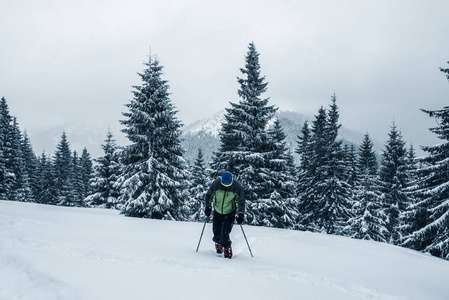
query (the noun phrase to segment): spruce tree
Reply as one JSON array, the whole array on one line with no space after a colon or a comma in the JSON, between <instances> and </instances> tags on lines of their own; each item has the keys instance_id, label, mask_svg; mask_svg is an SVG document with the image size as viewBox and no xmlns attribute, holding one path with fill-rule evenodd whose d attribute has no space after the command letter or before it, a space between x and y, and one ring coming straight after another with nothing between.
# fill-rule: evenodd
<instances>
[{"instance_id":1,"label":"spruce tree","mask_svg":"<svg viewBox=\"0 0 449 300\"><path fill-rule=\"evenodd\" d=\"M2 149L0 149L0 200L6 200L8 191L7 184L7 172L5 164L5 160L4 158Z\"/></svg>"},{"instance_id":2,"label":"spruce tree","mask_svg":"<svg viewBox=\"0 0 449 300\"><path fill-rule=\"evenodd\" d=\"M345 153L342 148L342 142L338 137L339 130L342 126L339 123L339 113L337 103L336 105L337 98L335 92L331 97L331 104L329 110L326 131L326 143L328 147L325 164L323 167L326 178L321 184L322 194L325 201L323 224L327 233L337 234L341 234L344 227L352 216L351 206L352 206L351 198L352 194L349 175L350 171L348 168Z\"/></svg>"},{"instance_id":3,"label":"spruce tree","mask_svg":"<svg viewBox=\"0 0 449 300\"><path fill-rule=\"evenodd\" d=\"M188 205L188 210L186 214L187 220L198 221L204 219L204 206L205 196L209 186L211 182L209 174L209 170L207 170L205 161L204 160L203 152L201 148L198 148L197 156L193 165L191 168L191 172L192 176L190 192L191 197Z\"/></svg>"},{"instance_id":4,"label":"spruce tree","mask_svg":"<svg viewBox=\"0 0 449 300\"><path fill-rule=\"evenodd\" d=\"M0 149L0 200L6 200L7 188L6 182L7 174L5 163L5 159L4 158L2 149Z\"/></svg>"},{"instance_id":5,"label":"spruce tree","mask_svg":"<svg viewBox=\"0 0 449 300\"><path fill-rule=\"evenodd\" d=\"M349 184L351 191L358 184L359 178L359 170L357 166L357 156L355 148L355 146L352 142L350 145L346 144L344 145L343 150L344 155L345 165L347 175L347 183Z\"/></svg>"},{"instance_id":6,"label":"spruce tree","mask_svg":"<svg viewBox=\"0 0 449 300\"><path fill-rule=\"evenodd\" d=\"M303 125L301 129L301 135L298 135L297 147L295 151L300 157L300 164L297 171L296 180L297 180L296 193L299 199L302 199L306 192L312 177L312 169L310 166L310 161L312 157L313 152L312 147L312 143L311 139L312 135L310 127L307 121ZM304 228L299 227L303 230Z\"/></svg>"},{"instance_id":7,"label":"spruce tree","mask_svg":"<svg viewBox=\"0 0 449 300\"><path fill-rule=\"evenodd\" d=\"M13 185L15 180L15 176L12 170L11 164L14 158L13 141L14 136L13 121L12 117L9 112L9 108L5 98L3 96L0 102L0 173L0 199L5 199L10 200L11 194L13 190Z\"/></svg>"},{"instance_id":8,"label":"spruce tree","mask_svg":"<svg viewBox=\"0 0 449 300\"><path fill-rule=\"evenodd\" d=\"M437 120L438 126L430 129L432 133L436 134L438 138L442 140L442 143L432 146L427 146L421 147L427 154L427 156L419 160L421 165L417 171L418 179L413 188L415 198L420 201L411 207L413 216L415 229L413 233L407 236L402 245L418 250L431 253L433 255L449 260L449 172L449 106L445 106L442 110L421 110ZM449 81L449 69L441 69L446 75Z\"/></svg>"},{"instance_id":9,"label":"spruce tree","mask_svg":"<svg viewBox=\"0 0 449 300\"><path fill-rule=\"evenodd\" d=\"M44 151L38 159L37 170L37 174L39 174L37 182L36 202L44 204L57 204L57 198L56 200L57 194L55 188L55 183L52 163L51 162L51 158L47 156Z\"/></svg>"},{"instance_id":10,"label":"spruce tree","mask_svg":"<svg viewBox=\"0 0 449 300\"><path fill-rule=\"evenodd\" d=\"M387 237L388 231L386 225L386 217L382 208L381 196L379 192L379 188L377 178L367 173L362 173L359 185L355 188L354 195L353 216L348 223L350 228L346 235L359 239L372 240L382 242L387 242Z\"/></svg>"},{"instance_id":11,"label":"spruce tree","mask_svg":"<svg viewBox=\"0 0 449 300\"><path fill-rule=\"evenodd\" d=\"M265 227L290 228L294 226L296 214L295 207L291 207L292 199L295 195L295 188L294 179L291 175L291 167L289 164L293 159L289 155L285 140L286 137L280 122L277 118L272 127L267 130L269 142L267 152L269 154L267 158L267 167L268 173L266 191L263 196L265 208L259 206L260 214L258 217L263 223Z\"/></svg>"},{"instance_id":12,"label":"spruce tree","mask_svg":"<svg viewBox=\"0 0 449 300\"><path fill-rule=\"evenodd\" d=\"M299 211L301 214L300 219L300 223L305 229L333 234L342 234L343 230L351 216L351 191L350 186L347 181L347 176L348 172L346 168L345 156L341 146L342 142L338 138L338 131L341 125L338 124L339 114L335 93L331 98L332 102L328 113L321 107L313 123L311 143L312 154L310 160L309 168L307 176L310 180L301 196Z\"/></svg>"},{"instance_id":13,"label":"spruce tree","mask_svg":"<svg viewBox=\"0 0 449 300\"><path fill-rule=\"evenodd\" d=\"M406 173L408 185L407 189L405 189L405 193L408 199L408 204L401 216L403 224L401 228L403 236L408 236L418 229L422 228L424 222L422 221L423 213L428 213L423 211L416 213L416 204L420 202L416 197L414 190L416 186L418 178L417 172L418 168L417 164L418 162L414 148L412 143L407 151L405 162L406 160Z\"/></svg>"},{"instance_id":14,"label":"spruce tree","mask_svg":"<svg viewBox=\"0 0 449 300\"><path fill-rule=\"evenodd\" d=\"M336 103L337 99L335 92L331 97L331 103L330 108L328 113L327 130L327 137L332 148L333 147L341 147L342 142L341 141L337 139L339 130L341 128L341 124L339 124L339 114L338 107Z\"/></svg>"},{"instance_id":15,"label":"spruce tree","mask_svg":"<svg viewBox=\"0 0 449 300\"><path fill-rule=\"evenodd\" d=\"M269 194L276 192L280 194L282 198L290 198L294 196L294 191L295 185L291 176L291 163L293 159L286 145L286 136L283 130L281 122L276 118L272 127L267 131L269 140L267 153L269 153L267 161L267 167L270 172L269 177L273 187L268 190Z\"/></svg>"},{"instance_id":16,"label":"spruce tree","mask_svg":"<svg viewBox=\"0 0 449 300\"><path fill-rule=\"evenodd\" d=\"M72 172L70 176L71 178L72 189L71 193L72 197L72 203L71 205L79 207L84 205L83 201L85 197L84 193L83 170L81 164L81 159L78 155L77 151L73 151L72 160Z\"/></svg>"},{"instance_id":17,"label":"spruce tree","mask_svg":"<svg viewBox=\"0 0 449 300\"><path fill-rule=\"evenodd\" d=\"M327 117L327 113L325 109L321 107L312 123L308 145L310 146L308 153L310 156L305 159L301 156L300 188L298 192L299 200L299 225L302 230L317 231L321 231L320 227L316 222L314 214L319 207L314 203L318 203L319 198L319 194L316 188L316 184L324 181L325 177L321 172L324 169L320 167L324 165L324 157L326 156L325 131ZM305 168L303 168L303 162L307 160L307 164ZM305 153L306 148L300 148Z\"/></svg>"},{"instance_id":18,"label":"spruce tree","mask_svg":"<svg viewBox=\"0 0 449 300\"><path fill-rule=\"evenodd\" d=\"M111 208L119 209L120 207L118 200L120 195L120 191L116 183L121 173L121 166L119 158L118 147L111 131L109 130L105 141L102 147L104 154L95 160L97 164L94 168L95 174L91 182L91 188L92 194L88 196L85 200L87 206Z\"/></svg>"},{"instance_id":19,"label":"spruce tree","mask_svg":"<svg viewBox=\"0 0 449 300\"><path fill-rule=\"evenodd\" d=\"M290 178L295 181L297 179L298 169L297 171L297 166L295 162L295 159L291 150L292 149L288 149L287 152L286 159L287 173L289 177ZM293 192L293 197L295 197L297 196L296 191L296 183L293 182L293 189L292 194Z\"/></svg>"},{"instance_id":20,"label":"spruce tree","mask_svg":"<svg viewBox=\"0 0 449 300\"><path fill-rule=\"evenodd\" d=\"M368 133L366 133L362 142L359 149L358 161L358 165L361 174L377 175L378 171L378 165L376 155L373 149L373 143Z\"/></svg>"},{"instance_id":21,"label":"spruce tree","mask_svg":"<svg viewBox=\"0 0 449 300\"><path fill-rule=\"evenodd\" d=\"M277 109L268 105L269 98L262 98L262 94L266 91L268 82L265 82L265 76L261 76L259 60L259 54L256 50L254 43L250 43L245 60L245 67L240 69L244 77L238 79L240 86L238 93L240 99L239 103L230 103L232 107L226 109L225 119L220 134L220 147L214 155L211 167L215 172L211 175L215 177L226 171L230 171L241 183L245 190L245 196L248 201L247 210L248 222L254 225L261 225L262 220L258 218L259 208L264 205L260 201L267 192L267 181L268 176L267 162L269 155L267 151L270 142L266 129L269 120L272 119Z\"/></svg>"},{"instance_id":22,"label":"spruce tree","mask_svg":"<svg viewBox=\"0 0 449 300\"><path fill-rule=\"evenodd\" d=\"M405 143L402 139L401 133L397 129L394 122L389 133L389 138L385 145L385 148L382 154L382 158L379 175L380 187L381 187L383 207L383 213L386 217L386 227L388 231L386 237L388 243L397 244L402 237L402 226L404 225L401 221L401 215L405 210L408 205L408 199L405 193L405 188L407 187L406 158L406 152Z\"/></svg>"},{"instance_id":23,"label":"spruce tree","mask_svg":"<svg viewBox=\"0 0 449 300\"><path fill-rule=\"evenodd\" d=\"M382 242L386 242L385 216L382 209L380 188L377 176L377 168L378 166L375 152L373 150L373 144L367 132L360 146L357 159L358 179L356 186L354 188L354 194L353 217L349 220L349 224L346 235L359 239L372 240Z\"/></svg>"},{"instance_id":24,"label":"spruce tree","mask_svg":"<svg viewBox=\"0 0 449 300\"><path fill-rule=\"evenodd\" d=\"M127 119L120 122L127 128L122 130L127 136L131 143L123 149L122 161L124 165L123 172L118 181L121 187L121 194L119 199L123 204L122 213L127 216L160 219L177 219L184 200L188 198L188 173L180 140L182 123L176 118L176 111L169 97L167 81L162 79L163 66L159 64L159 60L150 58L149 62L145 64L146 68L140 76L143 82L141 86L135 86L134 97L127 106L128 112L122 113Z\"/></svg>"},{"instance_id":25,"label":"spruce tree","mask_svg":"<svg viewBox=\"0 0 449 300\"><path fill-rule=\"evenodd\" d=\"M31 186L31 182L30 178L26 169L24 158L22 151L22 135L16 118L14 116L13 121L11 140L11 156L7 164L9 170L11 171L13 178L9 199L15 201L31 202L35 200L34 199Z\"/></svg>"},{"instance_id":26,"label":"spruce tree","mask_svg":"<svg viewBox=\"0 0 449 300\"><path fill-rule=\"evenodd\" d=\"M295 151L300 157L300 165L299 169L303 171L308 169L309 167L310 160L312 155L311 144L311 132L310 127L308 123L308 121L305 121L301 129L301 135L298 135L298 139L297 143L298 145Z\"/></svg>"},{"instance_id":27,"label":"spruce tree","mask_svg":"<svg viewBox=\"0 0 449 300\"><path fill-rule=\"evenodd\" d=\"M55 202L48 203L63 206L73 206L77 203L74 202L73 174L73 160L71 152L69 143L65 132L62 132L61 139L57 146L53 159L53 165L52 167L54 179L55 196Z\"/></svg>"},{"instance_id":28,"label":"spruce tree","mask_svg":"<svg viewBox=\"0 0 449 300\"><path fill-rule=\"evenodd\" d=\"M39 173L37 173L37 164L38 166L37 158L34 152L29 138L26 132L23 135L21 143L21 151L26 175L29 181L29 186L31 193L28 197L27 201L32 202L36 201L38 186L38 181Z\"/></svg>"},{"instance_id":29,"label":"spruce tree","mask_svg":"<svg viewBox=\"0 0 449 300\"><path fill-rule=\"evenodd\" d=\"M34 202L33 181L33 166L27 164L34 154L28 151L31 147L28 139L26 136L26 145L23 144L22 135L16 118L11 116L9 112L9 108L4 97L0 100L0 199L6 199L14 201L25 201ZM23 149L25 145L27 148Z\"/></svg>"},{"instance_id":30,"label":"spruce tree","mask_svg":"<svg viewBox=\"0 0 449 300\"><path fill-rule=\"evenodd\" d=\"M407 180L409 184L413 184L418 178L417 177L418 161L416 157L416 153L413 144L410 144L410 146L407 152L406 158L407 172Z\"/></svg>"},{"instance_id":31,"label":"spruce tree","mask_svg":"<svg viewBox=\"0 0 449 300\"><path fill-rule=\"evenodd\" d=\"M93 165L91 157L89 153L86 148L83 148L82 154L79 161L80 167L82 186L82 194L83 202L86 197L92 193L91 184L91 179L92 181L94 171L93 170Z\"/></svg>"}]
</instances>

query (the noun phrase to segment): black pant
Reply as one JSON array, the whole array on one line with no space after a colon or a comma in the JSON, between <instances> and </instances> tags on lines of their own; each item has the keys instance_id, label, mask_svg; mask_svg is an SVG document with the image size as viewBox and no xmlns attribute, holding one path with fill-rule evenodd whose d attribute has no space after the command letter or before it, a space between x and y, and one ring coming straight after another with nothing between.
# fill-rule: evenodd
<instances>
[{"instance_id":1,"label":"black pant","mask_svg":"<svg viewBox=\"0 0 449 300\"><path fill-rule=\"evenodd\" d=\"M232 229L234 223L235 217L235 212L224 215L218 213L218 212L214 211L213 218L213 232L214 234L213 241L220 244L225 248L229 248L232 243L230 239L230 233Z\"/></svg>"}]
</instances>

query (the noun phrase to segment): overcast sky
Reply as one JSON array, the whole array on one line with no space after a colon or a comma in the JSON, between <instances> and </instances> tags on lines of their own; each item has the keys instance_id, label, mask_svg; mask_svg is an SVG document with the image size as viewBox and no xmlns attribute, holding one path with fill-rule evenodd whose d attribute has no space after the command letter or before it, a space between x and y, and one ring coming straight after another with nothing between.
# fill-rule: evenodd
<instances>
[{"instance_id":1,"label":"overcast sky","mask_svg":"<svg viewBox=\"0 0 449 300\"><path fill-rule=\"evenodd\" d=\"M438 141L427 129L437 123L418 109L440 109L449 104L449 83L439 67L449 68L449 1L283 1L237 0L219 1L119 0L115 1L81 0L70 1L54 0L0 0L0 97L6 97L11 113L18 118L21 127L33 135L33 131L63 124L74 124L109 127L118 132L125 107L132 97L132 86L142 84L136 72L141 72L150 52L156 54L165 68L164 78L169 81L172 100L179 111L178 117L185 124L204 118L238 101L236 76L241 76L239 68L243 67L248 44L253 41L260 55L261 72L269 83L266 95L279 109L290 109L306 114L316 114L320 106L328 107L331 95L335 92L341 115L340 122L348 128L370 133L373 138L385 142L393 120L401 130L405 140L415 146L433 144Z\"/></svg>"}]
</instances>

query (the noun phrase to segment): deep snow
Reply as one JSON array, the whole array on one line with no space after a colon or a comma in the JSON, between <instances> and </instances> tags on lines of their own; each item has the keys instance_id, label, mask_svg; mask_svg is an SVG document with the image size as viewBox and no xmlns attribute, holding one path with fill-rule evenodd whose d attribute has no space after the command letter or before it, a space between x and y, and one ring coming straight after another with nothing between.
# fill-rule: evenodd
<instances>
[{"instance_id":1,"label":"deep snow","mask_svg":"<svg viewBox=\"0 0 449 300\"><path fill-rule=\"evenodd\" d=\"M195 252L202 227L202 223L193 223L127 218L111 210L58 207L34 204L0 201L0 300L27 299L204 299L342 299L346 300L355 299L449 299L449 262L410 250L380 243L348 239L344 237L304 232L244 226L254 257L251 258L240 228L235 226L232 233L234 258L230 260L215 255L211 236L211 224L207 224L199 252Z\"/></svg>"}]
</instances>

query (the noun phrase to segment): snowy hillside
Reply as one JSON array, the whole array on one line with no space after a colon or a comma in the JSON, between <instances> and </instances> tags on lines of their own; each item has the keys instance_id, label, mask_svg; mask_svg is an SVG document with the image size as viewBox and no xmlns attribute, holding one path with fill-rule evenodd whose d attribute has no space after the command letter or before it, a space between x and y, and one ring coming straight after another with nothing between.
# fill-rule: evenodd
<instances>
[{"instance_id":1,"label":"snowy hillside","mask_svg":"<svg viewBox=\"0 0 449 300\"><path fill-rule=\"evenodd\" d=\"M225 111L223 110L212 115L204 119L195 122L184 127L183 130L184 133L193 135L201 133L208 134L214 137L218 138L218 135L221 129L221 125L224 120Z\"/></svg>"},{"instance_id":2,"label":"snowy hillside","mask_svg":"<svg viewBox=\"0 0 449 300\"><path fill-rule=\"evenodd\" d=\"M251 258L240 229L235 225L232 235L235 257L231 260L220 257L214 253L211 238L211 224L207 225L199 253L195 251L203 224L127 218L114 211L95 209L58 207L24 203L0 201L0 300L27 299L93 299L97 300L106 299L280 299L404 299L449 300L449 262L413 251L380 243L356 240L343 237L303 232L244 226L255 258Z\"/></svg>"},{"instance_id":3,"label":"snowy hillside","mask_svg":"<svg viewBox=\"0 0 449 300\"><path fill-rule=\"evenodd\" d=\"M218 149L219 145L219 133L221 129L221 125L224 120L224 115L225 111L221 111L202 120L197 121L184 127L182 138L183 140L182 145L186 151L184 156L189 163L193 163L197 157L198 149L201 148L204 154L205 161L207 162L211 161L212 153Z\"/></svg>"}]
</instances>

